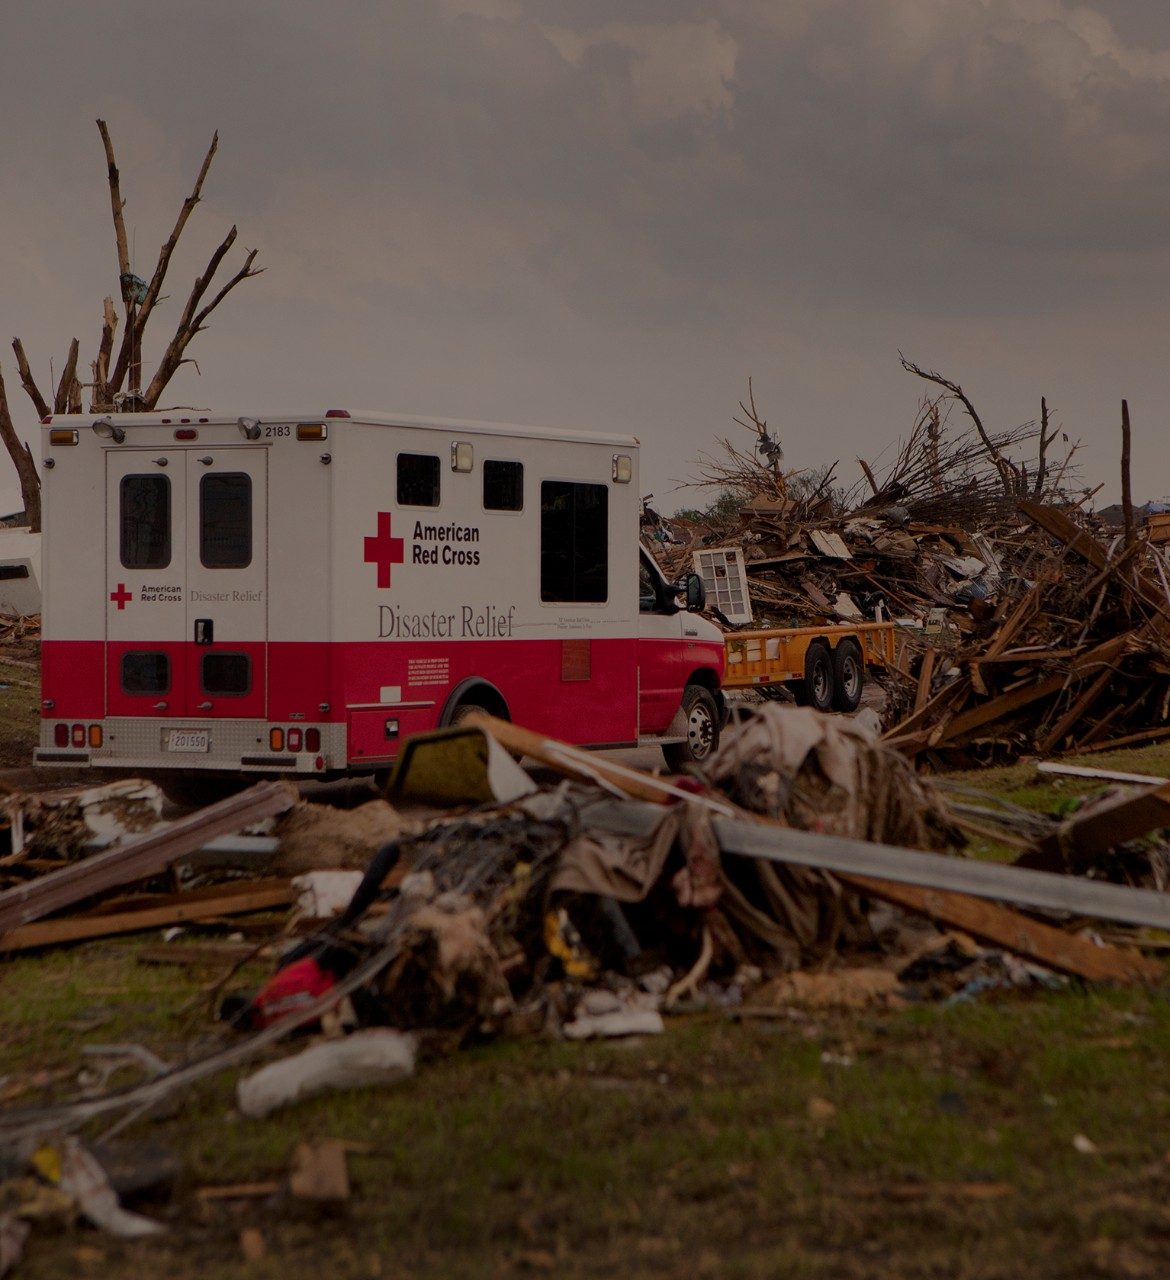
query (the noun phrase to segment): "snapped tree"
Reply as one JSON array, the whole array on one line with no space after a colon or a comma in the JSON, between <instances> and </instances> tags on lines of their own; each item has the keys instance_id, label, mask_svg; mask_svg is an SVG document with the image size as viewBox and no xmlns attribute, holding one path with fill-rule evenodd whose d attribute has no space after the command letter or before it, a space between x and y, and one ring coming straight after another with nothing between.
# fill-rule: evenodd
<instances>
[{"instance_id":1,"label":"snapped tree","mask_svg":"<svg viewBox=\"0 0 1170 1280\"><path fill-rule=\"evenodd\" d=\"M162 297L161 292L174 251L190 217L200 200L204 182L218 146L218 133L214 134L191 192L183 202L172 231L160 249L151 279L144 280L132 272L119 174L107 125L100 119L97 123L105 152L119 272L119 290L123 311L121 340L115 355L115 337L120 319L112 296L105 297L98 348L88 383L78 377L79 341L73 337L51 402L37 384L19 336L12 343L22 386L42 419L51 414L82 412L83 392L89 391L89 411L103 413L146 411L154 409L172 377L183 364L194 363L185 353L193 338L206 327L209 316L239 283L262 272L254 266L257 250L248 250L242 266L212 293L213 284L238 235L233 224L192 285L175 328L147 385L143 388L143 341L147 324ZM0 436L17 470L30 529L37 532L41 525L40 478L32 451L18 438L0 369Z\"/></svg>"}]
</instances>

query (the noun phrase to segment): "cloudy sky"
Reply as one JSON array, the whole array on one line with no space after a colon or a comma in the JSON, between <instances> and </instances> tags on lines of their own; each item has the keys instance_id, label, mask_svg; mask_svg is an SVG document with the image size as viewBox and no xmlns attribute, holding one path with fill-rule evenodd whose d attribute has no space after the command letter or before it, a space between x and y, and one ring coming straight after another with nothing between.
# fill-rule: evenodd
<instances>
[{"instance_id":1,"label":"cloudy sky","mask_svg":"<svg viewBox=\"0 0 1170 1280\"><path fill-rule=\"evenodd\" d=\"M624 0L113 0L5 0L0 56L0 247L4 336L21 335L44 385L77 335L85 366L95 354L103 295L116 291L116 263L97 116L108 120L122 171L135 270L147 277L215 128L221 147L169 279L172 300L153 319L155 356L196 272L230 224L268 270L233 294L190 350L202 370L182 370L165 401L237 412L349 406L631 432L643 438L643 484L668 510L695 497L670 491L730 423L752 373L759 403L795 467L841 460L847 478L910 425L922 386L898 368L898 349L962 382L989 426L1006 428L1037 415L1042 393L1083 452L1086 477L1116 495L1120 397L1128 396L1135 426L1136 496L1170 493L1168 314L1170 310L1170 11L1163 0ZM21 428L35 425L5 342L0 362ZM0 457L0 510L18 505L14 477Z\"/></svg>"}]
</instances>

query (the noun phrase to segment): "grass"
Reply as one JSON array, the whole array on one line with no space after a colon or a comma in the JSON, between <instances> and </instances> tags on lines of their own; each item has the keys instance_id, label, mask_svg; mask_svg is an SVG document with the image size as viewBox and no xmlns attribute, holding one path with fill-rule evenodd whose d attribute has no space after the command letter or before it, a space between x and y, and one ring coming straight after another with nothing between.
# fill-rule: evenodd
<instances>
[{"instance_id":1,"label":"grass","mask_svg":"<svg viewBox=\"0 0 1170 1280\"><path fill-rule=\"evenodd\" d=\"M572 1276L881 1276L1164 1275L1170 1262L1166 1120L1170 1094L1161 1069L1170 1048L1170 1007L1148 992L1071 991L889 1013L737 1024L721 1014L674 1020L659 1039L579 1045L531 1041L494 1044L439 1059L397 1089L337 1094L256 1123L234 1115L230 1078L206 1082L171 1117L138 1124L137 1134L170 1143L183 1154L183 1177L171 1207L153 1210L170 1228L160 1240L125 1245L85 1229L36 1234L21 1276L77 1274L80 1259L109 1276L385 1276L454 1277L548 1272ZM6 975L4 997L37 978L47 998L22 997L11 1008L40 1067L76 1063L77 1042L135 1036L163 1052L183 1042L182 1009L200 985L186 977L134 965L134 943L18 961ZM197 1186L281 1178L295 1142L329 1137L361 1144L350 1160L355 1194L338 1213L322 1216L279 1196L197 1212ZM260 1228L270 1252L259 1264L244 1263L237 1242L243 1224ZM1090 1137L1098 1152L1082 1155L1072 1144L1077 1133ZM848 1068L822 1062L824 1050L853 1059ZM96 1010L111 1020L85 1031Z\"/></svg>"},{"instance_id":2,"label":"grass","mask_svg":"<svg viewBox=\"0 0 1170 1280\"><path fill-rule=\"evenodd\" d=\"M0 761L0 767L17 767L31 764L32 753L39 740L39 672L25 664L35 659L37 647L34 643L25 642L0 645Z\"/></svg>"},{"instance_id":3,"label":"grass","mask_svg":"<svg viewBox=\"0 0 1170 1280\"><path fill-rule=\"evenodd\" d=\"M532 1039L486 1045L423 1063L416 1077L391 1090L363 1090L316 1099L258 1122L233 1110L234 1073L196 1085L169 1113L138 1121L124 1136L163 1142L180 1154L182 1174L171 1200L146 1210L168 1225L165 1237L127 1244L80 1224L37 1223L18 1274L24 1280L77 1276L233 1280L237 1277L558 1277L909 1278L1152 1276L1170 1275L1170 1007L1160 992L1083 989L1074 984L1060 991L992 995L974 1003L740 1022L716 1013L670 1020L661 1038L576 1045ZM137 954L148 938L95 942L0 964L0 1096L16 1107L72 1093L84 1044L139 1042L172 1061L213 1035L205 992L214 972L143 966ZM296 1143L327 1138L349 1140L353 1196L330 1213L308 1207L285 1194L209 1204L195 1194L201 1186L283 1179ZM1037 778L1028 765L968 775L966 781L1044 810L1093 785ZM1170 775L1170 748L1086 757L1085 763ZM245 1262L239 1239L244 1226L261 1231L266 1256ZM1082 1134L1096 1150L1076 1150Z\"/></svg>"}]
</instances>

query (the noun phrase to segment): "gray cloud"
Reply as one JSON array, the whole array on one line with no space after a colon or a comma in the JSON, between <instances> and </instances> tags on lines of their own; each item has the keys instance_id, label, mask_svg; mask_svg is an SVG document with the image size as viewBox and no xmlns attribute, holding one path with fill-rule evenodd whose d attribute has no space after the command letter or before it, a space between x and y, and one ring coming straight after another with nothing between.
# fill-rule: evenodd
<instances>
[{"instance_id":1,"label":"gray cloud","mask_svg":"<svg viewBox=\"0 0 1170 1280\"><path fill-rule=\"evenodd\" d=\"M222 148L170 282L175 306L206 254L233 221L270 270L235 296L192 349L204 376L186 369L174 383L175 399L224 407L329 402L637 431L645 440L650 485L660 491L725 424L752 371L797 463L867 452L905 427L919 392L895 366L899 346L957 376L1001 426L1033 416L1042 391L1062 407L1069 430L1086 436L1088 471L1112 479L1117 397L1130 394L1150 491L1170 490L1170 446L1160 445L1170 210L1170 27L1157 3L1072 4L1056 0L647 0L416 0L289 5L285 0L159 5L123 0L116 19L79 3L10 2L0 59L3 277L9 331L23 335L44 376L75 332L92 355L103 294L114 285L114 256L95 115L109 118L123 171L138 268L145 275L215 126Z\"/></svg>"}]
</instances>

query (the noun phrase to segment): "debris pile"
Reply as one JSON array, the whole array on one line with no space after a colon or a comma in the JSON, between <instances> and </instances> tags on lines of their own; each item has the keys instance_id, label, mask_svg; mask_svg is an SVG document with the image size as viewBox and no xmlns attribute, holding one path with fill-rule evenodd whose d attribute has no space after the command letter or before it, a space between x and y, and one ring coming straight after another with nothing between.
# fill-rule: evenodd
<instances>
[{"instance_id":1,"label":"debris pile","mask_svg":"<svg viewBox=\"0 0 1170 1280\"><path fill-rule=\"evenodd\" d=\"M1118 982L1157 980L1164 968L1132 947L1081 936L1086 920L1134 929L1170 927L1170 903L1148 861L1136 877L1090 878L1091 860L1120 839L1133 840L1170 820L1170 784L1122 797L1065 822L1033 818L1021 866L1007 866L959 857L965 809L854 721L766 703L731 726L703 777L669 779L638 773L486 716L411 743L423 779L446 759L445 787L465 786L468 800L441 810L409 809L410 781L401 768L374 812L392 835L355 870L339 870L329 825L353 838L354 815L322 807L310 818L283 784L264 784L183 818L152 826L0 891L0 945L48 945L97 934L115 915L59 915L137 885L205 856L217 838L281 814L298 867L310 860L304 834L315 830L325 868L297 877L314 904L305 914L269 919L261 944L273 970L258 988L220 981L218 1045L171 1066L140 1046L113 1046L144 1074L140 1082L49 1105L0 1111L0 1155L11 1169L32 1169L69 1203L112 1232L143 1233L151 1220L125 1214L99 1159L69 1136L88 1125L144 1115L205 1077L254 1063L238 1082L237 1107L253 1119L324 1090L401 1082L426 1058L487 1037L540 1035L568 1039L661 1033L669 1015L705 1008L739 1018L767 1017L792 1006L851 1009L926 1000L972 999L989 989L1052 985L1073 977ZM344 1183L344 1152L297 1151L294 1181L312 1198L334 1198ZM116 800L140 818L152 808L149 788L59 805L73 815ZM563 777L538 787L505 753L520 750ZM26 1173L10 1182L18 1206L45 1189ZM273 1057L277 1043L299 1032L317 1037L291 1056ZM156 911L126 926L138 930L163 924ZM266 906L291 907L296 889L284 881L284 896ZM324 922L320 918L342 887L344 906ZM252 878L231 891L256 895L265 882ZM188 902L184 921L204 919L206 908ZM60 930L28 942L27 929Z\"/></svg>"},{"instance_id":2,"label":"debris pile","mask_svg":"<svg viewBox=\"0 0 1170 1280\"><path fill-rule=\"evenodd\" d=\"M928 648L919 661L911 713L888 732L888 741L910 754L924 754L937 763L961 765L1028 752L1040 754L1147 742L1170 736L1170 590L1163 548L1138 537L1128 543L1118 534L1105 543L1067 511L1026 500L1018 505L1033 549L1027 571L999 593L992 614L955 646Z\"/></svg>"},{"instance_id":3,"label":"debris pile","mask_svg":"<svg viewBox=\"0 0 1170 1280\"><path fill-rule=\"evenodd\" d=\"M862 460L870 494L834 488L831 470L818 478L781 470L779 449L752 404L743 411L757 438L755 455L724 441L725 459L707 462L704 482L721 487L724 496L710 508L665 519L647 507L642 536L670 579L695 569L703 574L713 612L727 630L894 621L896 657L876 673L886 692L887 742L938 767L962 767L1030 752L1041 754L1151 741L1170 735L1170 566L1158 523L1123 533L1082 512L1072 493L1074 446L1059 463L1046 456L1056 434L1045 421L996 435L987 432L960 390L907 364L908 369L945 386L966 409L975 430L958 430L942 412L943 400L925 400L911 435L881 474ZM1032 467L1011 459L1035 440L1039 451Z\"/></svg>"},{"instance_id":4,"label":"debris pile","mask_svg":"<svg viewBox=\"0 0 1170 1280\"><path fill-rule=\"evenodd\" d=\"M823 622L897 619L909 633L946 627L964 632L1032 548L1018 545L1017 503L1023 496L1062 501L1070 467L1041 471L1034 482L1003 472L1005 456L1038 436L1031 424L981 440L957 429L940 411L940 402L928 400L895 458L878 474L863 461L870 494L833 487L833 469L819 477L781 470L778 461L762 461L724 440L725 460L705 460L704 483L722 489L723 497L705 512L663 518L647 506L642 519L642 535L670 579L694 569L696 553L715 548L739 552L746 575L750 608L734 622L759 627L791 627ZM745 410L758 430L757 452L769 437L752 410ZM719 591L708 595L719 606Z\"/></svg>"}]
</instances>

